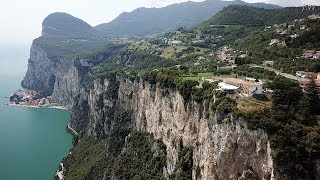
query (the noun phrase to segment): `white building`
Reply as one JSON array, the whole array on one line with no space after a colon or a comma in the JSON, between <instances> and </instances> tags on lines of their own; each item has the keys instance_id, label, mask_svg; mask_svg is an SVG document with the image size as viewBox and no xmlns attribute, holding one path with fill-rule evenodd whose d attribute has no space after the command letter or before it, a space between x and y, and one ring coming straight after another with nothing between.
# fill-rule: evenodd
<instances>
[{"instance_id":1,"label":"white building","mask_svg":"<svg viewBox=\"0 0 320 180\"><path fill-rule=\"evenodd\" d=\"M271 45L275 44L280 43L280 40L278 39L271 39L271 42L268 44Z\"/></svg>"},{"instance_id":2,"label":"white building","mask_svg":"<svg viewBox=\"0 0 320 180\"><path fill-rule=\"evenodd\" d=\"M231 85L223 82L219 82L221 83L218 83L218 87L217 91L218 90L226 92L231 92L235 93L235 92L239 91L240 88L236 86Z\"/></svg>"},{"instance_id":3,"label":"white building","mask_svg":"<svg viewBox=\"0 0 320 180\"><path fill-rule=\"evenodd\" d=\"M175 45L179 45L182 44L182 41L176 40L171 40L173 41L169 41L169 44Z\"/></svg>"}]
</instances>

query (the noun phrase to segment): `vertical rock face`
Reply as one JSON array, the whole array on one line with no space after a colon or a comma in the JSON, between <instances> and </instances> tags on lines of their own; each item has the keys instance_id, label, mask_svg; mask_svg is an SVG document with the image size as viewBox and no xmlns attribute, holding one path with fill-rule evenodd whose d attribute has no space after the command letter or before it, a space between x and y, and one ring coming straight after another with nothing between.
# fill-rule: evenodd
<instances>
[{"instance_id":1,"label":"vertical rock face","mask_svg":"<svg viewBox=\"0 0 320 180\"><path fill-rule=\"evenodd\" d=\"M51 95L53 91L53 87L55 83L56 78L55 74L56 68L56 63L50 59L48 58L47 54L41 47L34 43L33 44L30 51L30 58L28 61L28 70L22 82L22 86L28 89L34 90L45 96Z\"/></svg>"},{"instance_id":2,"label":"vertical rock face","mask_svg":"<svg viewBox=\"0 0 320 180\"><path fill-rule=\"evenodd\" d=\"M192 102L187 105L185 104L182 96L176 91L168 89L163 89L145 82L132 82L128 80L120 78L117 94L117 99L110 99L105 96L109 90L112 82L105 80L96 80L93 87L88 95L83 94L80 98L88 102L88 110L86 128L77 130L83 131L90 136L95 136L103 134L108 134L109 128L108 114L112 114L112 110L116 106L121 106L126 108L133 115L135 129L139 131L143 131L153 134L154 138L162 141L166 147L167 155L167 166L163 169L167 177L175 170L179 152L179 145L182 141L183 146L191 148L193 152L193 166L192 175L193 179L247 179L251 177L258 179L264 179L273 178L273 165L270 147L266 133L261 130L249 130L246 124L241 118L225 117L219 117L219 113L213 112L202 104ZM73 118L72 125L77 127L78 120ZM217 123L219 118L223 120L225 122ZM83 119L78 122L83 125Z\"/></svg>"},{"instance_id":3,"label":"vertical rock face","mask_svg":"<svg viewBox=\"0 0 320 180\"><path fill-rule=\"evenodd\" d=\"M164 89L146 82L132 82L123 78L117 78L112 81L106 80L95 80L92 86L83 79L90 65L87 60L82 60L50 58L44 50L37 44L33 44L28 65L28 71L22 83L25 88L35 90L45 96L51 96L66 105L73 106L71 126L77 131L86 136L101 137L110 133L115 108L120 106L131 112L133 124L135 130L147 132L153 135L155 139L161 140L166 147L167 155L167 165L163 168L167 178L176 170L181 145L192 149L192 179L247 179L251 177L258 179L264 179L273 178L273 165L270 147L266 133L261 130L249 130L244 120L230 116L223 117L204 105L195 102L185 103L182 96L177 91L170 89Z\"/></svg>"},{"instance_id":4,"label":"vertical rock face","mask_svg":"<svg viewBox=\"0 0 320 180\"><path fill-rule=\"evenodd\" d=\"M72 106L75 96L80 93L80 81L81 77L77 66L75 60L71 59L56 58L50 57L48 55L42 48L41 46L34 42L30 51L30 58L28 61L28 69L26 74L21 84L25 88L31 90L35 90L43 96L52 96L54 99L67 106ZM82 66L81 62L78 63Z\"/></svg>"}]
</instances>

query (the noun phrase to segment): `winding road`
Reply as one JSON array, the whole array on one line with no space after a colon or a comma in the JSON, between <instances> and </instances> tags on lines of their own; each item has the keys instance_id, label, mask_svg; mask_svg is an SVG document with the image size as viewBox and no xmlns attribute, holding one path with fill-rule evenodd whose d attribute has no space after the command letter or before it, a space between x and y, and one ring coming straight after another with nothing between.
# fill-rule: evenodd
<instances>
[{"instance_id":1,"label":"winding road","mask_svg":"<svg viewBox=\"0 0 320 180\"><path fill-rule=\"evenodd\" d=\"M278 75L280 75L290 79L298 81L303 80L303 78L300 78L290 74L284 73L280 71L273 68L269 67L258 66L258 67L266 69L270 71L272 71L276 73Z\"/></svg>"}]
</instances>

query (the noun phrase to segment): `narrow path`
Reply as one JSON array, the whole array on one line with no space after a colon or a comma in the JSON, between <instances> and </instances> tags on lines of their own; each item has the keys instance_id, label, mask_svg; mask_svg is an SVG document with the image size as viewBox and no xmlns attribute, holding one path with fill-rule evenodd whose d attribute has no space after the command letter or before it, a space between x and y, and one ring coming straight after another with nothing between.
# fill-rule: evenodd
<instances>
[{"instance_id":1,"label":"narrow path","mask_svg":"<svg viewBox=\"0 0 320 180\"><path fill-rule=\"evenodd\" d=\"M70 125L69 123L68 126L67 126L70 131L72 131L73 134L77 136L78 136L78 132L73 129Z\"/></svg>"},{"instance_id":2,"label":"narrow path","mask_svg":"<svg viewBox=\"0 0 320 180\"><path fill-rule=\"evenodd\" d=\"M298 81L303 80L303 78L300 78L290 74L281 72L282 71L277 70L273 68L269 67L258 66L258 67L266 69L270 71L272 71L276 73L278 75L280 75L290 79Z\"/></svg>"}]
</instances>

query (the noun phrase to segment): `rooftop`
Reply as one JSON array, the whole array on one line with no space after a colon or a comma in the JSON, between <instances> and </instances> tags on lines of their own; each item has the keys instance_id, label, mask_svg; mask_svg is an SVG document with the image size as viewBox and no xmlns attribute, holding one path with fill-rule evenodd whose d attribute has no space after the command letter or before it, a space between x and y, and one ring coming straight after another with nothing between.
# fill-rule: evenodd
<instances>
[{"instance_id":1,"label":"rooftop","mask_svg":"<svg viewBox=\"0 0 320 180\"><path fill-rule=\"evenodd\" d=\"M218 83L218 87L219 85L220 89L225 90L235 90L239 89L239 87L227 84L223 82L219 82L221 83Z\"/></svg>"}]
</instances>

